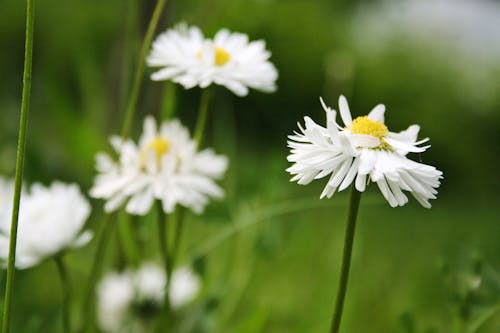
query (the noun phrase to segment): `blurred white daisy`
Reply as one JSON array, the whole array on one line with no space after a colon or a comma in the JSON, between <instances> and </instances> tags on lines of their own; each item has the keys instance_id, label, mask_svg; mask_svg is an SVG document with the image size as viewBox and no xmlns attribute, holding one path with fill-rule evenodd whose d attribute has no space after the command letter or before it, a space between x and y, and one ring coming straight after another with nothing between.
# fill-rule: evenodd
<instances>
[{"instance_id":1,"label":"blurred white daisy","mask_svg":"<svg viewBox=\"0 0 500 333\"><path fill-rule=\"evenodd\" d=\"M155 199L161 200L163 209L167 213L171 213L177 204L191 209L197 213L201 213L210 198L223 198L223 190L215 183L215 179L221 178L227 169L227 157L215 154L210 148L198 152L194 141L190 138L188 130L176 120L165 122L158 128L153 117L149 116L144 120L144 129L138 144L130 140L124 140L119 137L111 137L111 143L120 160L116 162L107 154L99 153L96 158L98 174L93 187L89 192L92 197L106 199L105 210L110 212L115 210L128 200L125 209L130 214L145 215L150 209Z\"/></svg>"},{"instance_id":2,"label":"blurred white daisy","mask_svg":"<svg viewBox=\"0 0 500 333\"><path fill-rule=\"evenodd\" d=\"M197 86L205 88L212 84L222 85L230 90L238 96L246 96L249 88L271 93L276 90L275 82L278 76L277 70L269 60L270 52L266 50L265 42L261 40L249 42L247 35L240 33L232 33L225 29L220 30L213 39L205 39L199 28L193 26L189 27L185 24L179 24L174 28L160 34L154 42L151 52L147 60L149 67L162 67L151 75L151 79L156 81L171 80L182 85L187 89Z\"/></svg>"},{"instance_id":3,"label":"blurred white daisy","mask_svg":"<svg viewBox=\"0 0 500 333\"><path fill-rule=\"evenodd\" d=\"M90 206L77 185L55 182L49 187L45 187L39 184L32 185L30 191L24 191L21 198L16 251L16 268L23 269L33 266L46 258L56 255L64 250L82 246L89 242L93 234L89 231L81 231L90 213ZM0 234L0 258L5 261L8 257L12 206L13 182L0 181Z\"/></svg>"},{"instance_id":4,"label":"blurred white daisy","mask_svg":"<svg viewBox=\"0 0 500 333\"><path fill-rule=\"evenodd\" d=\"M200 280L198 276L193 273L193 271L186 267L181 267L173 272L172 276L172 280L170 288L170 292L169 297L172 308L176 309L181 307L193 300L199 292L200 284Z\"/></svg>"},{"instance_id":5,"label":"blurred white daisy","mask_svg":"<svg viewBox=\"0 0 500 333\"><path fill-rule=\"evenodd\" d=\"M120 273L110 273L100 282L97 291L98 295L97 316L100 328L107 332L144 332L149 320L157 315L162 308L165 292L166 281L165 270L153 263L145 263L136 271L127 271ZM188 268L181 268L173 272L170 288L170 300L173 309L177 309L192 301L198 293L200 284L199 278Z\"/></svg>"},{"instance_id":6,"label":"blurred white daisy","mask_svg":"<svg viewBox=\"0 0 500 333\"><path fill-rule=\"evenodd\" d=\"M429 139L417 140L419 125L413 125L400 133L390 132L384 123L385 105L379 104L366 116L360 116L353 120L345 96L340 96L339 101L340 113L344 126L337 125L335 111L321 102L327 116L327 127L322 127L309 118L305 116L305 127L299 126L300 131L289 137L288 146L292 149L287 161L295 163L286 170L294 176L290 181L296 181L302 185L309 184L312 180L330 176L320 198L331 198L336 191L342 191L354 181L356 190L363 192L370 180L376 183L384 196L392 207L401 206L407 203L409 198L402 191L409 191L425 208L430 208L429 199L435 199L442 175L435 167L412 161L405 156L410 152L423 153L429 146L420 146Z\"/></svg>"}]
</instances>

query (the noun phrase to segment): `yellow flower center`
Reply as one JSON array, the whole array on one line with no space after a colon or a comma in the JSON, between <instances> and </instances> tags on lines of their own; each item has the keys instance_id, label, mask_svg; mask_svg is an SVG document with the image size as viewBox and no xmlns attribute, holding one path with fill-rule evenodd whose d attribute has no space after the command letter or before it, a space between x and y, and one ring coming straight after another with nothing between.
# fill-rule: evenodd
<instances>
[{"instance_id":1,"label":"yellow flower center","mask_svg":"<svg viewBox=\"0 0 500 333\"><path fill-rule=\"evenodd\" d=\"M169 151L171 145L170 141L169 141L164 138L160 136L158 136L153 139L142 149L141 156L143 163L144 163L147 157L147 156L151 150L155 152L157 165L160 166L161 164L161 157L166 153Z\"/></svg>"},{"instance_id":2,"label":"yellow flower center","mask_svg":"<svg viewBox=\"0 0 500 333\"><path fill-rule=\"evenodd\" d=\"M360 116L353 120L352 123L347 127L351 132L357 134L363 134L370 135L376 137L380 140L389 133L387 126L379 121L375 121L371 120L366 116Z\"/></svg>"},{"instance_id":3,"label":"yellow flower center","mask_svg":"<svg viewBox=\"0 0 500 333\"><path fill-rule=\"evenodd\" d=\"M230 59L230 55L227 51L222 48L218 47L215 47L215 64L218 66L224 66Z\"/></svg>"},{"instance_id":4,"label":"yellow flower center","mask_svg":"<svg viewBox=\"0 0 500 333\"><path fill-rule=\"evenodd\" d=\"M351 124L347 127L352 133L359 134L363 134L373 136L380 140L380 145L372 149L391 150L391 146L383 139L389 132L387 126L381 122L377 121L370 120L367 116L361 116L354 119Z\"/></svg>"}]
</instances>

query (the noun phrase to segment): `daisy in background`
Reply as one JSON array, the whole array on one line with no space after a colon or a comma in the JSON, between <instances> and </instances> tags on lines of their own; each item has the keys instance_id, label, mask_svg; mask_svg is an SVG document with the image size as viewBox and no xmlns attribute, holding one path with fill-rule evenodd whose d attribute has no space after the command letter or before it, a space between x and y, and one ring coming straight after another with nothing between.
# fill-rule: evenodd
<instances>
[{"instance_id":1,"label":"daisy in background","mask_svg":"<svg viewBox=\"0 0 500 333\"><path fill-rule=\"evenodd\" d=\"M129 214L144 215L151 209L155 199L161 200L164 213L172 213L177 204L191 209L197 213L201 213L211 198L222 198L224 193L215 181L223 176L227 168L228 162L226 156L216 155L210 148L198 152L196 142L190 138L188 130L177 120L164 122L158 127L153 117L149 116L145 118L142 136L137 144L130 139L126 140L116 136L111 138L111 145L120 159L116 161L106 153L99 153L96 158L98 174L94 185L90 191L91 197L106 199L105 212L113 212L126 202L125 209Z\"/></svg>"},{"instance_id":2,"label":"daisy in background","mask_svg":"<svg viewBox=\"0 0 500 333\"><path fill-rule=\"evenodd\" d=\"M271 93L276 90L275 82L278 76L277 70L269 60L271 54L266 49L265 42L261 40L250 42L247 35L240 33L232 33L225 29L218 31L213 39L205 38L199 28L182 23L159 35L153 44L152 48L146 63L151 67L161 68L150 76L155 81L170 80L180 84L188 89L198 86L204 89L212 84L222 85L239 96L247 96L249 88Z\"/></svg>"},{"instance_id":3,"label":"daisy in background","mask_svg":"<svg viewBox=\"0 0 500 333\"><path fill-rule=\"evenodd\" d=\"M109 273L100 283L97 290L98 295L97 310L97 316L100 328L106 332L146 332L152 318L155 318L162 308L165 294L166 279L165 270L153 263L144 263L138 270L119 273ZM183 267L173 272L170 288L170 301L173 309L177 310L192 301L198 294L200 287L200 279L189 268Z\"/></svg>"},{"instance_id":4,"label":"daisy in background","mask_svg":"<svg viewBox=\"0 0 500 333\"><path fill-rule=\"evenodd\" d=\"M286 170L294 176L291 180L303 185L308 184L315 179L329 177L321 197L331 198L335 192L345 190L353 181L357 190L362 193L370 181L376 183L385 198L392 207L403 206L409 200L403 191L410 192L423 207L430 208L429 199L435 199L443 173L432 166L412 161L405 156L409 153L421 153L431 146L421 146L430 139L417 140L419 125L413 125L400 133L391 132L384 123L385 105L379 104L366 116L358 116L353 121L346 98L340 95L339 102L340 115L344 125L339 125L336 120L336 111L325 105L321 98L321 103L326 113L327 122L326 127L318 125L310 117L305 117L305 126L298 125L300 131L289 137L288 146L292 149L287 161L295 163Z\"/></svg>"},{"instance_id":5,"label":"daisy in background","mask_svg":"<svg viewBox=\"0 0 500 333\"><path fill-rule=\"evenodd\" d=\"M67 249L80 247L88 243L92 237L92 232L82 230L91 210L90 206L77 185L54 182L48 187L37 184L32 185L29 191L24 190L21 197L21 206L17 236L16 259L16 268L23 269L31 267L48 258L57 255ZM7 261L9 250L12 204L14 186L12 181L0 179L0 257L3 262Z\"/></svg>"}]
</instances>

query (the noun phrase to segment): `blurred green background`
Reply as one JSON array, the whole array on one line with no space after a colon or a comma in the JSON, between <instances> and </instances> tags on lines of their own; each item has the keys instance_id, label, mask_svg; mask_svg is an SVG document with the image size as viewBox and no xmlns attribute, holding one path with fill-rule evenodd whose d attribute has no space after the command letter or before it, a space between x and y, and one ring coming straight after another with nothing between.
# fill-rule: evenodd
<instances>
[{"instance_id":1,"label":"blurred green background","mask_svg":"<svg viewBox=\"0 0 500 333\"><path fill-rule=\"evenodd\" d=\"M484 322L476 332L500 333L500 314L491 310L500 305L500 176L500 1L411 1L171 0L158 30L164 30L181 20L199 26L209 37L222 27L248 34L251 39L264 39L280 74L277 94L252 93L241 99L218 87L212 106L208 144L231 158L230 170L226 177L227 201L212 205L204 216L188 216L182 254L186 263L195 260L205 276L204 296L217 301L199 320L199 332L258 333L327 332L335 298L347 206L347 194L337 194L330 201L318 201L324 182L319 181L304 188L288 182L286 138L306 114L322 124L325 115L318 101L321 95L334 108L339 94L347 95L354 115L363 115L379 102L387 105L386 124L395 132L415 123L421 124L421 137L431 137L432 148L423 155L411 158L439 167L444 173L444 181L430 211L412 202L405 208L391 209L374 187L363 196L343 327L344 332L460 333L462 322ZM37 2L31 106L25 175L28 181L50 182L55 179L79 183L85 191L92 185L95 152L108 149L108 136L119 132L123 118L123 107L137 59L139 45L155 2L132 0L46 0ZM18 0L3 0L0 5L0 175L12 176L15 158L24 48L25 3ZM14 307L14 332L58 332L61 296L52 262L17 274ZM165 85L144 79L134 131L137 137L145 114L161 115ZM193 128L199 99L199 89L185 90L177 88L177 114L185 124ZM95 243L67 256L75 283L84 282L95 248ZM152 225L150 219L139 221L145 256L156 257L155 245L150 242ZM223 231L241 230L213 247L203 245ZM101 202L95 202L96 212L91 221L91 228L99 228ZM481 285L469 293L469 277L481 277ZM113 254L107 256L105 270L111 269Z\"/></svg>"}]
</instances>

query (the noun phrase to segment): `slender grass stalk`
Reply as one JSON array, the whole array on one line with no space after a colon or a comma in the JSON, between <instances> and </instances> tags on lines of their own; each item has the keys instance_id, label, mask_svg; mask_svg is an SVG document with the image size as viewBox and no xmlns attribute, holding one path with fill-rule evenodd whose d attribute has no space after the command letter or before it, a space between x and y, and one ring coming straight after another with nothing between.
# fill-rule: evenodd
<instances>
[{"instance_id":1,"label":"slender grass stalk","mask_svg":"<svg viewBox=\"0 0 500 333\"><path fill-rule=\"evenodd\" d=\"M127 6L125 14L125 22L123 46L123 54L121 66L120 93L120 110L125 110L127 106L128 93L130 89L132 76L131 69L134 63L133 59L138 51L138 25L139 7L138 0L127 0Z\"/></svg>"},{"instance_id":2,"label":"slender grass stalk","mask_svg":"<svg viewBox=\"0 0 500 333\"><path fill-rule=\"evenodd\" d=\"M165 214L162 207L161 202L157 202L157 209L158 237L158 242L164 266L166 278L166 283L164 299L164 313L168 321L170 314L171 310L169 292L170 283L170 279L172 271L171 260L170 254L168 248L168 215Z\"/></svg>"},{"instance_id":3,"label":"slender grass stalk","mask_svg":"<svg viewBox=\"0 0 500 333\"><path fill-rule=\"evenodd\" d=\"M62 256L63 255L59 255L54 258L60 278L61 282L61 286L63 298L62 305L62 314L63 332L68 333L72 333L71 326L71 317L70 319L71 313L70 309L71 299L71 286L69 276L65 265Z\"/></svg>"},{"instance_id":4,"label":"slender grass stalk","mask_svg":"<svg viewBox=\"0 0 500 333\"><path fill-rule=\"evenodd\" d=\"M10 314L15 268L18 223L23 172L27 131L27 124L29 109L29 104L31 85L33 42L34 29L35 7L35 0L27 0L25 44L25 55L23 79L23 86L21 106L18 145L15 174L15 183L10 237L8 263L7 268L7 274L3 312L2 329L2 333L9 333L10 319Z\"/></svg>"},{"instance_id":5,"label":"slender grass stalk","mask_svg":"<svg viewBox=\"0 0 500 333\"><path fill-rule=\"evenodd\" d=\"M150 21L141 47L137 69L135 73L132 89L128 100L126 112L122 129L121 135L125 138L129 136L135 111L138 99L140 87L142 82L143 74L144 74L146 57L150 47L154 33L158 24L159 19L164 8L167 0L158 0Z\"/></svg>"},{"instance_id":6,"label":"slender grass stalk","mask_svg":"<svg viewBox=\"0 0 500 333\"><path fill-rule=\"evenodd\" d=\"M183 207L179 207L175 215L175 232L172 249L172 261L171 265L173 269L177 261L179 250L180 244L182 237L183 228L184 222L183 223L185 212L185 208Z\"/></svg>"},{"instance_id":7,"label":"slender grass stalk","mask_svg":"<svg viewBox=\"0 0 500 333\"><path fill-rule=\"evenodd\" d=\"M211 97L211 88L207 88L202 90L202 92L199 109L198 118L196 126L195 135L194 137L198 147L201 145L205 131L208 114L208 109Z\"/></svg>"},{"instance_id":8,"label":"slender grass stalk","mask_svg":"<svg viewBox=\"0 0 500 333\"><path fill-rule=\"evenodd\" d=\"M87 332L89 326L92 322L91 318L92 302L94 298L95 286L102 270L102 265L108 244L113 232L117 217L115 212L110 219L105 221L99 235L97 246L92 264L84 298L82 313L82 320L83 320L80 332Z\"/></svg>"},{"instance_id":9,"label":"slender grass stalk","mask_svg":"<svg viewBox=\"0 0 500 333\"><path fill-rule=\"evenodd\" d=\"M345 297L347 289L353 245L356 223L360 200L361 198L361 192L357 191L353 186L351 194L349 211L347 225L345 234L341 273L337 294L337 298L331 328L331 333L338 333L339 331L342 315Z\"/></svg>"},{"instance_id":10,"label":"slender grass stalk","mask_svg":"<svg viewBox=\"0 0 500 333\"><path fill-rule=\"evenodd\" d=\"M172 82L168 81L165 86L163 94L162 109L161 119L167 120L172 119L175 115L176 106L177 102L176 97L177 99L176 92L176 84Z\"/></svg>"},{"instance_id":11,"label":"slender grass stalk","mask_svg":"<svg viewBox=\"0 0 500 333\"><path fill-rule=\"evenodd\" d=\"M135 266L139 263L140 257L137 239L134 236L135 231L135 227L132 223L130 216L121 210L118 228L122 249L124 251L126 261L130 263Z\"/></svg>"}]
</instances>

